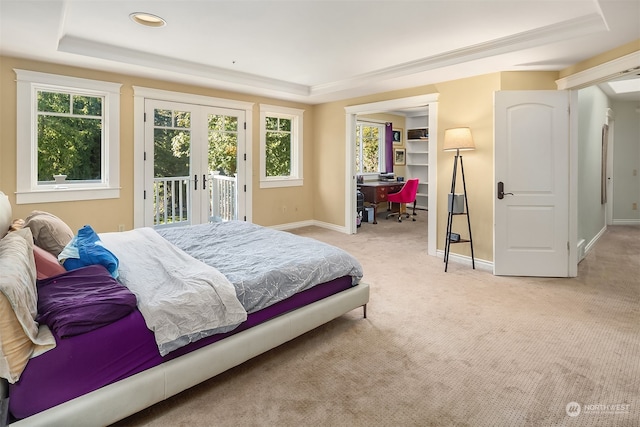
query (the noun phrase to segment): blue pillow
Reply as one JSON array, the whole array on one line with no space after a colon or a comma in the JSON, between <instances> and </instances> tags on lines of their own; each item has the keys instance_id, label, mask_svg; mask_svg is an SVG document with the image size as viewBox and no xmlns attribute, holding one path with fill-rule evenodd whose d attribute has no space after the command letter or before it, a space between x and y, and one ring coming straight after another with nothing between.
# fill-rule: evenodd
<instances>
[{"instance_id":1,"label":"blue pillow","mask_svg":"<svg viewBox=\"0 0 640 427\"><path fill-rule=\"evenodd\" d=\"M118 268L119 262L116 256L106 248L90 225L85 225L63 250L59 255L59 259L67 271L72 270L91 265L102 265L107 269L113 278L118 278Z\"/></svg>"}]
</instances>

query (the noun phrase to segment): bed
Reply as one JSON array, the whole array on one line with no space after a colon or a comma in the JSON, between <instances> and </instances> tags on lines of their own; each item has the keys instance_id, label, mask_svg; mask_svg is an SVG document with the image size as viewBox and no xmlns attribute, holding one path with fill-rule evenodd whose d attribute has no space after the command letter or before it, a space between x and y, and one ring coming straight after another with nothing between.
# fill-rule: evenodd
<instances>
[{"instance_id":1,"label":"bed","mask_svg":"<svg viewBox=\"0 0 640 427\"><path fill-rule=\"evenodd\" d=\"M99 316L106 323L85 332L83 323L72 333L46 318L49 306L39 301L37 318L47 320L51 328L41 322L36 328L46 337L49 332L55 339L55 347L30 358L17 381L1 380L2 407L14 426L61 425L105 425L115 422L176 394L359 307L363 307L365 318L370 288L360 281L362 274L360 266L351 256L335 247L288 233L242 222L227 222L160 230L140 229L129 232L99 234L99 243L119 261L116 281L112 270L102 265L91 265L37 280L40 300L47 298L54 286L82 284L87 293L87 276L101 289L115 286L124 298L115 306L110 306L108 313L127 312L115 320L106 320L103 314ZM157 284L162 280L154 277L162 268L183 276L188 271L188 280L198 273L209 274L211 269L219 271L222 287L215 294L224 295L223 289L230 284L238 302L221 301L220 305L226 306L222 324L204 326L196 333L182 332L161 341L161 327L150 329L146 305L135 284ZM0 193L0 226L4 227L11 213L7 198ZM149 260L166 245L172 253L169 263L166 255L158 257L162 266ZM308 265L302 267L291 261L291 250ZM126 312L130 299L129 293L135 294L135 307ZM266 291L259 292L259 282L267 283ZM283 276L293 280L282 286Z\"/></svg>"}]
</instances>

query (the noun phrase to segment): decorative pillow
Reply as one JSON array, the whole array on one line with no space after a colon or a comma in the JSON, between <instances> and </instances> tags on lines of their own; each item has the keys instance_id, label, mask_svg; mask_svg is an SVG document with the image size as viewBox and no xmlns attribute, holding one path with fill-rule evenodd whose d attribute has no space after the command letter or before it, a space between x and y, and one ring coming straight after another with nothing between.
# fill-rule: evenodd
<instances>
[{"instance_id":1,"label":"decorative pillow","mask_svg":"<svg viewBox=\"0 0 640 427\"><path fill-rule=\"evenodd\" d=\"M102 265L109 271L114 278L118 278L118 268L119 262L116 256L105 247L99 237L95 232L90 225L85 225L63 250L58 257L58 259L67 271L91 265Z\"/></svg>"},{"instance_id":2,"label":"decorative pillow","mask_svg":"<svg viewBox=\"0 0 640 427\"><path fill-rule=\"evenodd\" d=\"M103 265L92 265L70 271L63 274L38 281L38 315L37 320L48 325L61 338L82 334L109 324L131 313L136 306L137 301L135 295L127 288L114 279Z\"/></svg>"},{"instance_id":3,"label":"decorative pillow","mask_svg":"<svg viewBox=\"0 0 640 427\"><path fill-rule=\"evenodd\" d=\"M51 253L43 249L38 246L34 245L33 250L37 275L37 279L43 279L64 273L66 270L59 262L57 258Z\"/></svg>"},{"instance_id":4,"label":"decorative pillow","mask_svg":"<svg viewBox=\"0 0 640 427\"><path fill-rule=\"evenodd\" d=\"M0 377L5 378L11 382L17 381L25 365L24 358L28 356L55 347L55 340L46 327L40 329L35 320L37 312L37 299L35 263L33 253L33 239L30 229L26 228L8 234L0 240L0 293L2 297L8 304L0 309Z\"/></svg>"},{"instance_id":5,"label":"decorative pillow","mask_svg":"<svg viewBox=\"0 0 640 427\"><path fill-rule=\"evenodd\" d=\"M39 211L32 211L30 215L25 220L25 227L30 228L36 245L50 252L56 256L60 253L65 246L70 242L74 235L70 227L59 218L50 213Z\"/></svg>"}]
</instances>

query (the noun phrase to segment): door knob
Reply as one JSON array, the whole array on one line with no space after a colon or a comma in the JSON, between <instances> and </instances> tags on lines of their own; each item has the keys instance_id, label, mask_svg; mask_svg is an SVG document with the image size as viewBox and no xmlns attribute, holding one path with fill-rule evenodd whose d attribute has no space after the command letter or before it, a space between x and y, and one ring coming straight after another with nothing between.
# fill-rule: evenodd
<instances>
[{"instance_id":1,"label":"door knob","mask_svg":"<svg viewBox=\"0 0 640 427\"><path fill-rule=\"evenodd\" d=\"M513 195L513 193L504 193L504 183L502 182L498 182L497 185L497 198L499 199L503 199L505 195Z\"/></svg>"}]
</instances>

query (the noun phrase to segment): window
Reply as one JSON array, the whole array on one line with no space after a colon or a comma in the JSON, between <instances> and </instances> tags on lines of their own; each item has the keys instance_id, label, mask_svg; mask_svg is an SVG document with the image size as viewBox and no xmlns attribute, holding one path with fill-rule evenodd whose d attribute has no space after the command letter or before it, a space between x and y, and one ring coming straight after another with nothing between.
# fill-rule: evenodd
<instances>
[{"instance_id":1,"label":"window","mask_svg":"<svg viewBox=\"0 0 640 427\"><path fill-rule=\"evenodd\" d=\"M114 198L119 197L119 84L20 70L15 70L17 77L17 203L31 203Z\"/></svg>"},{"instance_id":2,"label":"window","mask_svg":"<svg viewBox=\"0 0 640 427\"><path fill-rule=\"evenodd\" d=\"M385 162L384 138L385 132L385 125L381 123L380 124L372 123L358 122L356 126L356 173L361 174L377 174L381 172L385 172L384 168Z\"/></svg>"},{"instance_id":3,"label":"window","mask_svg":"<svg viewBox=\"0 0 640 427\"><path fill-rule=\"evenodd\" d=\"M299 186L303 185L302 150L302 120L303 110L267 105L261 105L261 188L293 186Z\"/></svg>"}]
</instances>

